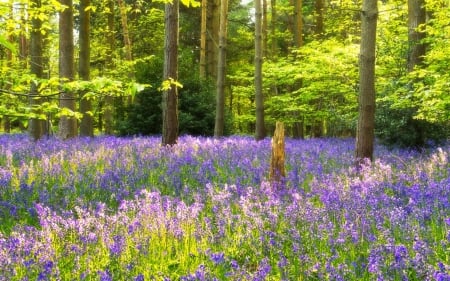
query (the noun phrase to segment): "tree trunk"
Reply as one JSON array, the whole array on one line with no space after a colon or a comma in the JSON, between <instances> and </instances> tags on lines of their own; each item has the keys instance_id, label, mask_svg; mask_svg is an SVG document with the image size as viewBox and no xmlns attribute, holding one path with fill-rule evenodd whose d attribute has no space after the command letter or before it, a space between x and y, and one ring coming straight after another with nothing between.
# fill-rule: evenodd
<instances>
[{"instance_id":1,"label":"tree trunk","mask_svg":"<svg viewBox=\"0 0 450 281\"><path fill-rule=\"evenodd\" d=\"M90 81L90 10L85 8L90 7L90 0L80 0L79 11L79 18L80 22L79 33L79 76L81 80ZM94 134L93 126L92 103L90 100L85 98L85 93L81 93L80 108L80 112L83 114L80 125L80 136L88 136L92 137Z\"/></svg>"},{"instance_id":2,"label":"tree trunk","mask_svg":"<svg viewBox=\"0 0 450 281\"><path fill-rule=\"evenodd\" d=\"M207 23L207 53L208 51L207 58L207 63L208 67L207 72L207 76L216 81L217 77L218 39L218 37L220 26L220 0L208 0Z\"/></svg>"},{"instance_id":3,"label":"tree trunk","mask_svg":"<svg viewBox=\"0 0 450 281\"><path fill-rule=\"evenodd\" d=\"M66 81L72 81L74 78L74 54L73 31L73 5L72 0L60 0L61 4L67 6L67 8L60 12L59 19L59 77L64 80L62 83ZM74 138L77 134L77 121L75 117L67 115L63 115L60 119L59 124L59 137L63 139ZM75 96L72 92L63 91L60 95L60 108L69 110L70 111L75 111L76 102L75 101Z\"/></svg>"},{"instance_id":4,"label":"tree trunk","mask_svg":"<svg viewBox=\"0 0 450 281\"><path fill-rule=\"evenodd\" d=\"M316 0L315 3L315 26L314 31L315 29L315 34L320 36L323 35L324 31L324 17L325 1L323 0Z\"/></svg>"},{"instance_id":5,"label":"tree trunk","mask_svg":"<svg viewBox=\"0 0 450 281\"><path fill-rule=\"evenodd\" d=\"M277 39L277 31L276 27L277 19L276 0L271 0L271 56L276 58L278 50Z\"/></svg>"},{"instance_id":6,"label":"tree trunk","mask_svg":"<svg viewBox=\"0 0 450 281\"><path fill-rule=\"evenodd\" d=\"M115 51L115 28L114 11L115 9L114 0L109 0L108 3L109 12L108 15L108 30L107 34L108 48L108 52L106 58L106 65L109 70L113 70L114 66L113 55ZM113 134L114 130L113 117L114 102L114 98L110 96L106 96L104 100L104 106L103 113L104 111L105 134L109 135Z\"/></svg>"},{"instance_id":7,"label":"tree trunk","mask_svg":"<svg viewBox=\"0 0 450 281\"><path fill-rule=\"evenodd\" d=\"M129 33L127 17L127 12L125 4L122 0L118 0L120 15L122 27L123 36L124 40L125 50L126 60L130 62L133 58L132 57L132 46L131 39Z\"/></svg>"},{"instance_id":8,"label":"tree trunk","mask_svg":"<svg viewBox=\"0 0 450 281\"><path fill-rule=\"evenodd\" d=\"M178 77L178 50L179 16L179 0L173 0L172 4L168 3L165 4L165 31L164 54L164 70L163 77L164 81L171 79L177 81ZM172 145L176 144L178 136L178 90L176 85L172 84L169 89L163 91L162 103L163 121L162 130L163 128L162 143L164 145Z\"/></svg>"},{"instance_id":9,"label":"tree trunk","mask_svg":"<svg viewBox=\"0 0 450 281\"><path fill-rule=\"evenodd\" d=\"M217 75L217 85L216 89L217 93L216 98L216 114L214 134L215 137L222 137L224 129L224 119L225 97L225 89L226 67L226 60L227 38L227 22L228 4L228 0L221 0L220 17L219 42L218 66Z\"/></svg>"},{"instance_id":10,"label":"tree trunk","mask_svg":"<svg viewBox=\"0 0 450 281\"><path fill-rule=\"evenodd\" d=\"M294 23L294 43L296 48L302 47L303 43L303 29L302 8L302 0L294 0L294 19L293 17Z\"/></svg>"},{"instance_id":11,"label":"tree trunk","mask_svg":"<svg viewBox=\"0 0 450 281\"><path fill-rule=\"evenodd\" d=\"M260 140L264 139L265 135L264 112L264 105L262 87L262 64L263 60L262 55L262 13L261 0L255 0L255 59L255 72L254 76L255 82L255 96L256 114L256 118L255 139Z\"/></svg>"},{"instance_id":12,"label":"tree trunk","mask_svg":"<svg viewBox=\"0 0 450 281\"><path fill-rule=\"evenodd\" d=\"M35 75L37 79L43 78L43 39L41 31L42 26L42 22L38 15L34 15L31 20L32 25L30 37L30 67L31 73ZM29 121L29 126L28 126L30 137L35 141L39 140L44 134L45 120L40 118L31 118ZM39 82L32 82L31 85L29 102L34 114L40 115L42 112L39 108L42 102L38 90L39 86ZM33 0L31 3L31 7L34 9L39 9L41 6L41 0Z\"/></svg>"},{"instance_id":13,"label":"tree trunk","mask_svg":"<svg viewBox=\"0 0 450 281\"><path fill-rule=\"evenodd\" d=\"M409 72L413 71L415 66L423 63L424 58L426 51L426 47L423 41L426 35L424 31L420 29L420 26L426 23L426 13L425 4L424 0L408 0L408 34L409 52L408 57L407 68Z\"/></svg>"},{"instance_id":14,"label":"tree trunk","mask_svg":"<svg viewBox=\"0 0 450 281\"><path fill-rule=\"evenodd\" d=\"M269 175L270 181L274 184L279 184L285 176L285 149L284 128L284 124L281 122L276 122L276 126L273 138L272 139L272 147L270 167L270 171Z\"/></svg>"},{"instance_id":15,"label":"tree trunk","mask_svg":"<svg viewBox=\"0 0 450 281\"><path fill-rule=\"evenodd\" d=\"M201 34L200 55L200 63L199 61L200 67L200 77L204 79L205 77L206 79L206 53L207 31L207 7L208 1L206 0L202 0L201 13Z\"/></svg>"},{"instance_id":16,"label":"tree trunk","mask_svg":"<svg viewBox=\"0 0 450 281\"><path fill-rule=\"evenodd\" d=\"M356 149L356 159L357 165L363 164L364 159L373 159L374 140L375 106L375 59L376 37L377 19L378 15L377 0L363 0L361 15L362 24L361 25L361 37L359 69L359 82L360 86L359 93L359 116L357 128Z\"/></svg>"}]
</instances>

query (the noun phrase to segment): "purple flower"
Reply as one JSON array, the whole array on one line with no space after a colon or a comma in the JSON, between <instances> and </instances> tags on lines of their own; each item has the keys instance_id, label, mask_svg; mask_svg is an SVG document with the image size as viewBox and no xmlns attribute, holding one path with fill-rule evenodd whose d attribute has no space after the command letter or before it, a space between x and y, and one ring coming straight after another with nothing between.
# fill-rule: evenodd
<instances>
[{"instance_id":1,"label":"purple flower","mask_svg":"<svg viewBox=\"0 0 450 281\"><path fill-rule=\"evenodd\" d=\"M125 244L125 239L123 236L119 235L115 235L113 238L113 242L111 246L109 247L110 251L110 254L114 256L119 256L122 252L124 248Z\"/></svg>"},{"instance_id":2,"label":"purple flower","mask_svg":"<svg viewBox=\"0 0 450 281\"><path fill-rule=\"evenodd\" d=\"M111 275L109 271L110 270L107 270L103 271L98 271L98 274L100 278L100 281L111 281L113 280Z\"/></svg>"},{"instance_id":3,"label":"purple flower","mask_svg":"<svg viewBox=\"0 0 450 281\"><path fill-rule=\"evenodd\" d=\"M142 274L137 275L135 278L134 276L134 281L144 281L144 275Z\"/></svg>"},{"instance_id":4,"label":"purple flower","mask_svg":"<svg viewBox=\"0 0 450 281\"><path fill-rule=\"evenodd\" d=\"M212 262L216 265L218 265L224 262L224 257L225 257L223 252L220 252L216 253L211 253L210 258Z\"/></svg>"}]
</instances>

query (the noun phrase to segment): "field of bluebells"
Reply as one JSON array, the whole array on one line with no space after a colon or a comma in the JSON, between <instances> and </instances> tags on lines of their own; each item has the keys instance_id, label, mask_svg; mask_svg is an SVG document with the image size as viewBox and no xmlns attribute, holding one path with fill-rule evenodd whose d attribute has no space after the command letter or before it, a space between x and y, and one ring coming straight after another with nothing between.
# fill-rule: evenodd
<instances>
[{"instance_id":1,"label":"field of bluebells","mask_svg":"<svg viewBox=\"0 0 450 281\"><path fill-rule=\"evenodd\" d=\"M267 182L271 140L256 142L251 137L232 137L219 140L207 138L181 137L177 146L160 147L160 138L120 138L108 137L86 138L64 141L49 139L34 144L23 135L0 135L0 280L285 280L450 280L450 145L421 152L390 150L376 146L376 161L358 171L353 168L354 139L286 140L286 181L276 186Z\"/></svg>"}]
</instances>

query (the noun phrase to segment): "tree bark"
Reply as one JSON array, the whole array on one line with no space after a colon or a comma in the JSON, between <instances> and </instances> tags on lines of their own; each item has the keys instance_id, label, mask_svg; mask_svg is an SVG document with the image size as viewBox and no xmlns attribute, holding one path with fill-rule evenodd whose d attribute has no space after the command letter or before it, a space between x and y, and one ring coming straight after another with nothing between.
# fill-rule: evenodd
<instances>
[{"instance_id":1,"label":"tree bark","mask_svg":"<svg viewBox=\"0 0 450 281\"><path fill-rule=\"evenodd\" d=\"M62 11L60 12L59 19L59 75L63 83L67 81L72 81L74 78L74 53L73 30L73 4L72 0L60 0L60 3L67 7ZM77 134L77 121L75 117L66 115L60 117L59 126L59 137L63 139L67 139L75 137ZM73 93L67 91L63 91L60 95L60 108L75 111L76 107L75 96Z\"/></svg>"},{"instance_id":2,"label":"tree bark","mask_svg":"<svg viewBox=\"0 0 450 281\"><path fill-rule=\"evenodd\" d=\"M106 57L106 65L109 70L113 70L114 66L113 54L114 54L116 45L115 40L115 28L114 11L115 9L114 0L108 0L108 7L109 11L108 16L108 30L107 34L108 48L108 53ZM104 109L103 107L104 117L105 129L104 133L108 135L113 134L114 130L113 110L114 108L114 98L110 96L106 96L104 100Z\"/></svg>"},{"instance_id":3,"label":"tree bark","mask_svg":"<svg viewBox=\"0 0 450 281\"><path fill-rule=\"evenodd\" d=\"M217 77L216 92L217 90L216 99L216 114L214 134L215 137L222 137L224 129L224 120L225 98L225 89L226 67L227 36L227 22L228 4L228 0L221 0L220 17L219 40L218 64Z\"/></svg>"},{"instance_id":4,"label":"tree bark","mask_svg":"<svg viewBox=\"0 0 450 281\"><path fill-rule=\"evenodd\" d=\"M207 15L207 68L207 76L211 78L213 81L217 79L217 75L218 41L218 37L220 26L220 0L208 0Z\"/></svg>"},{"instance_id":5,"label":"tree bark","mask_svg":"<svg viewBox=\"0 0 450 281\"><path fill-rule=\"evenodd\" d=\"M302 0L294 0L294 43L296 48L302 47L303 43L303 29L302 8Z\"/></svg>"},{"instance_id":6,"label":"tree bark","mask_svg":"<svg viewBox=\"0 0 450 281\"><path fill-rule=\"evenodd\" d=\"M408 0L408 36L409 50L408 57L407 68L409 72L413 71L415 66L423 63L424 57L426 53L426 46L422 40L426 38L426 33L420 29L420 26L426 23L426 13L425 4L424 0Z\"/></svg>"},{"instance_id":7,"label":"tree bark","mask_svg":"<svg viewBox=\"0 0 450 281\"><path fill-rule=\"evenodd\" d=\"M206 78L206 53L207 31L207 9L208 1L206 0L202 0L201 13L201 33L200 54L200 71L199 73L201 78Z\"/></svg>"},{"instance_id":8,"label":"tree bark","mask_svg":"<svg viewBox=\"0 0 450 281\"><path fill-rule=\"evenodd\" d=\"M276 0L271 0L271 56L276 58L278 50L277 37L277 30L276 26L277 20L278 15L277 14Z\"/></svg>"},{"instance_id":9,"label":"tree bark","mask_svg":"<svg viewBox=\"0 0 450 281\"><path fill-rule=\"evenodd\" d=\"M42 22L38 15L34 15L30 22L32 26L30 36L30 67L31 73L35 75L37 79L36 82L31 82L30 97L29 102L34 114L40 115L42 111L39 108L42 102L38 92L39 84L38 79L43 78L43 39L41 31L42 26ZM38 118L30 118L28 127L30 136L34 141L41 139L44 133L45 120ZM41 6L41 0L33 0L30 5L34 9L39 9Z\"/></svg>"},{"instance_id":10,"label":"tree bark","mask_svg":"<svg viewBox=\"0 0 450 281\"><path fill-rule=\"evenodd\" d=\"M316 0L315 3L315 34L320 36L323 35L324 31L324 19L325 1L323 0Z\"/></svg>"},{"instance_id":11,"label":"tree bark","mask_svg":"<svg viewBox=\"0 0 450 281\"><path fill-rule=\"evenodd\" d=\"M281 122L276 122L276 126L273 138L272 139L272 148L271 157L269 178L272 183L279 184L285 176L285 149L284 128L284 124Z\"/></svg>"},{"instance_id":12,"label":"tree bark","mask_svg":"<svg viewBox=\"0 0 450 281\"><path fill-rule=\"evenodd\" d=\"M375 59L376 37L377 19L378 15L377 0L363 0L361 15L362 22L361 25L361 42L360 49L359 72L359 82L360 86L359 93L359 116L357 129L356 148L356 159L357 165L361 165L365 159L373 160L374 140L375 106Z\"/></svg>"},{"instance_id":13,"label":"tree bark","mask_svg":"<svg viewBox=\"0 0 450 281\"><path fill-rule=\"evenodd\" d=\"M262 87L262 64L263 60L262 55L262 13L261 0L254 0L255 6L255 65L254 84L255 82L255 96L256 116L255 139L260 140L264 139L265 135L264 112L264 105Z\"/></svg>"},{"instance_id":14,"label":"tree bark","mask_svg":"<svg viewBox=\"0 0 450 281\"><path fill-rule=\"evenodd\" d=\"M178 54L179 22L179 0L173 0L172 4L168 3L165 4L165 31L164 54L164 70L163 77L164 81L171 79L178 81L178 60L177 58ZM178 137L178 91L177 86L172 84L168 90L164 90L162 100L163 126L162 145L172 145L176 144Z\"/></svg>"},{"instance_id":15,"label":"tree bark","mask_svg":"<svg viewBox=\"0 0 450 281\"><path fill-rule=\"evenodd\" d=\"M90 10L85 9L90 6L90 0L80 0L79 13L80 26L79 29L79 77L81 80L90 81ZM86 136L93 137L94 133L93 125L92 104L90 100L85 98L85 93L81 93L80 107L80 111L83 115L80 124L80 136Z\"/></svg>"}]
</instances>

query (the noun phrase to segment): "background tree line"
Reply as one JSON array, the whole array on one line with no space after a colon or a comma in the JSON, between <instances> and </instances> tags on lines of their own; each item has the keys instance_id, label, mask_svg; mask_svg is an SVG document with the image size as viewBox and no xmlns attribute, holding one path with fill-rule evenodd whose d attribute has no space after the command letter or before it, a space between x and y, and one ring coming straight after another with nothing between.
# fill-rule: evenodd
<instances>
[{"instance_id":1,"label":"background tree line","mask_svg":"<svg viewBox=\"0 0 450 281\"><path fill-rule=\"evenodd\" d=\"M283 121L287 127L287 134L293 137L356 136L358 120L358 97L361 85L358 72L360 59L361 21L364 11L363 2L346 0L256 0L252 2L221 0L185 1L179 6L157 1L95 0L2 0L0 4L0 87L1 91L0 114L3 131L8 132L15 128L28 129L33 138L38 139L48 133L57 132L62 138L99 133L124 135L157 134L174 129L175 135L187 133L197 135L255 134L258 139L273 131L276 120ZM411 0L407 1L387 0L378 3L376 18L376 61L374 86L376 95L375 134L386 143L422 147L429 140L447 139L450 125L449 62L450 7L447 0ZM168 54L168 31L174 31L173 44L176 54ZM167 69L168 55L176 58L175 73ZM176 113L179 124L168 124L162 119ZM174 107L175 111L166 116L163 112Z\"/></svg>"}]
</instances>

